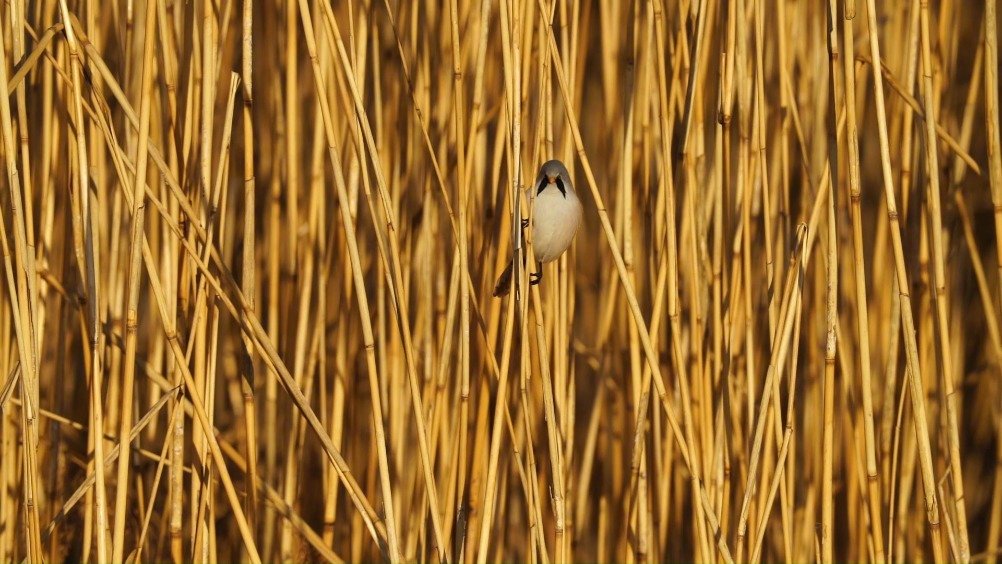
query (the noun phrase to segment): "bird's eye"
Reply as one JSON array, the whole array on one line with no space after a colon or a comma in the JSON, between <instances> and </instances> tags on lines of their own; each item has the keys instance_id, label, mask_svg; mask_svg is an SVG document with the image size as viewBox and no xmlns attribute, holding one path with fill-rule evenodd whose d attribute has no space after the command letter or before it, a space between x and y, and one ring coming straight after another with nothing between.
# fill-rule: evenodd
<instances>
[{"instance_id":1,"label":"bird's eye","mask_svg":"<svg viewBox=\"0 0 1002 564\"><path fill-rule=\"evenodd\" d=\"M544 176L541 180L538 186L537 193L537 195L543 191L547 185L548 183L547 179L544 174Z\"/></svg>"},{"instance_id":2,"label":"bird's eye","mask_svg":"<svg viewBox=\"0 0 1002 564\"><path fill-rule=\"evenodd\" d=\"M563 194L565 195L566 193L565 187L563 181L558 175L555 181L555 182L559 191Z\"/></svg>"}]
</instances>

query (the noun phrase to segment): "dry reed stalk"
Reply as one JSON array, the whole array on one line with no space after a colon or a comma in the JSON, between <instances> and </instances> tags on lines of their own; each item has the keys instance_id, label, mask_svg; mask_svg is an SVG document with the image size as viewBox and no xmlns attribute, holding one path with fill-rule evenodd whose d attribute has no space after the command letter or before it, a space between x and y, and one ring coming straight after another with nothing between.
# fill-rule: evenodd
<instances>
[{"instance_id":1,"label":"dry reed stalk","mask_svg":"<svg viewBox=\"0 0 1002 564\"><path fill-rule=\"evenodd\" d=\"M873 64L875 96L886 204L895 263L895 275L901 302L902 328L904 335L910 395L916 423L915 428L919 450L928 526L932 539L935 562L944 562L939 532L938 504L935 490L924 395L916 341L914 335L914 315L912 311L909 286L905 265L902 239L895 201L887 136L885 111L883 98L882 75ZM877 37L875 8L872 0L867 0L867 11L871 56L874 61L880 61L880 51Z\"/></svg>"},{"instance_id":2,"label":"dry reed stalk","mask_svg":"<svg viewBox=\"0 0 1002 564\"><path fill-rule=\"evenodd\" d=\"M998 417L991 409L1002 346L997 298L1002 248L995 3L981 12L962 3L733 1L451 0L447 3L217 1L120 3L17 0L3 5L0 124L5 167L1 232L5 276L0 307L0 560L499 561L633 560L638 561L995 560L1002 526ZM543 286L528 287L534 233L518 229L533 207L524 184L549 157L569 165L587 214L573 248L545 271ZM495 274L514 260L518 299L488 299Z\"/></svg>"},{"instance_id":3,"label":"dry reed stalk","mask_svg":"<svg viewBox=\"0 0 1002 564\"><path fill-rule=\"evenodd\" d=\"M146 191L147 153L149 138L153 67L153 50L157 9L149 3L146 8L143 57L140 87L139 137L134 158L136 169L132 190L134 206L132 210L133 223L129 257L125 347L122 400L119 437L125 437L131 424L136 362L136 331L139 323L138 310L141 270L142 247L144 235ZM129 481L129 458L124 456L119 459L116 481L115 514L112 549L112 561L122 561L124 553L125 515ZM126 445L120 445L120 450L128 450Z\"/></svg>"},{"instance_id":4,"label":"dry reed stalk","mask_svg":"<svg viewBox=\"0 0 1002 564\"><path fill-rule=\"evenodd\" d=\"M826 563L834 562L834 546L835 524L833 475L834 471L835 374L838 345L837 331L838 263L838 244L836 220L836 188L832 185L827 193L825 232L825 325L824 369L821 393L822 425L821 464L821 525L818 532L821 548L820 561ZM838 12L836 0L830 0L827 18L830 71L829 85L833 111L829 112L828 120L835 126L829 129L828 150L829 154L826 172L830 176L829 185L837 184L842 162L839 157L839 141L843 139L838 122L840 99L844 99L843 83L839 76L838 65L841 54L838 30ZM845 104L845 116L849 105Z\"/></svg>"},{"instance_id":5,"label":"dry reed stalk","mask_svg":"<svg viewBox=\"0 0 1002 564\"><path fill-rule=\"evenodd\" d=\"M954 367L949 340L949 329L947 315L945 269L944 265L942 236L943 232L939 182L940 171L935 131L937 123L934 102L935 93L932 82L933 64L930 46L929 13L927 4L920 4L921 53L926 132L925 139L929 186L929 214L932 219L932 237L934 276L933 300L937 316L937 332L940 338L940 371L942 376L947 425L947 438L949 454L951 480L958 526L958 554L960 562L969 562L970 556L963 479L960 456L957 416L957 408L954 395Z\"/></svg>"},{"instance_id":6,"label":"dry reed stalk","mask_svg":"<svg viewBox=\"0 0 1002 564\"><path fill-rule=\"evenodd\" d=\"M854 19L849 16L856 13L850 0L844 6L842 53L844 65L844 100L847 118L847 160L850 220L852 232L853 289L856 314L861 395L862 399L866 463L867 501L869 509L869 522L870 540L874 548L874 561L884 563L885 555L881 513L881 494L879 486L873 416L873 398L871 378L870 328L866 280L866 270L862 228L859 129L857 120L854 42Z\"/></svg>"},{"instance_id":7,"label":"dry reed stalk","mask_svg":"<svg viewBox=\"0 0 1002 564\"><path fill-rule=\"evenodd\" d=\"M1002 164L999 160L1002 153L1002 143L1000 145L998 97L998 54L997 9L995 0L987 0L984 17L984 37L985 53L984 74L985 96L986 142L989 164L989 183L994 211L994 217L997 265L1002 276L1002 218ZM986 550L988 554L987 562L994 563L997 556L1002 518L1002 500L998 499L1002 491L1002 476L996 470L990 525ZM1002 284L1001 276L998 283Z\"/></svg>"}]
</instances>

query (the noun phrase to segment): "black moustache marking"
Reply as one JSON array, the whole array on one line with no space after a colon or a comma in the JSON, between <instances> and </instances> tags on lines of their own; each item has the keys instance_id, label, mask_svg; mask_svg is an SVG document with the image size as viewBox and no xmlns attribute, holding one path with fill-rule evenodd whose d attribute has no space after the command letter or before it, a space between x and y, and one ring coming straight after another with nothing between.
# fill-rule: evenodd
<instances>
[{"instance_id":1,"label":"black moustache marking","mask_svg":"<svg viewBox=\"0 0 1002 564\"><path fill-rule=\"evenodd\" d=\"M539 184L537 190L537 196L545 190L550 183L548 177L544 175ZM561 178L557 176L554 182L560 192L565 199L566 197L566 189L564 184Z\"/></svg>"}]
</instances>

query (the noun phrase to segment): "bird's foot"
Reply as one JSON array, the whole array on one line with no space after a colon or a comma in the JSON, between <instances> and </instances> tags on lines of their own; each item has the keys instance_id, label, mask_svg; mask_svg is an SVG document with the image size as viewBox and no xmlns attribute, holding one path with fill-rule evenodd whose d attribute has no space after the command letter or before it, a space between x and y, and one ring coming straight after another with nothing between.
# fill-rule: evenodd
<instances>
[{"instance_id":1,"label":"bird's foot","mask_svg":"<svg viewBox=\"0 0 1002 564\"><path fill-rule=\"evenodd\" d=\"M521 219L521 228L524 229L529 226L529 221L530 220L522 218L524 219Z\"/></svg>"},{"instance_id":2,"label":"bird's foot","mask_svg":"<svg viewBox=\"0 0 1002 564\"><path fill-rule=\"evenodd\" d=\"M542 271L538 271L540 272L535 272L530 274L529 281L530 285L538 285L541 281L543 277Z\"/></svg>"}]
</instances>

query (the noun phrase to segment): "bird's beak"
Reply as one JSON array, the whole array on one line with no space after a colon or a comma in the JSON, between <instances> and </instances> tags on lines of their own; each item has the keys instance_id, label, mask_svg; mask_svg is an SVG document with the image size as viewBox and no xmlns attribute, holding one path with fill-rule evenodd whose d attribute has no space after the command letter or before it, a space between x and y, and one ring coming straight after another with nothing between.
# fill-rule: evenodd
<instances>
[{"instance_id":1,"label":"bird's beak","mask_svg":"<svg viewBox=\"0 0 1002 564\"><path fill-rule=\"evenodd\" d=\"M547 180L548 184L554 184L556 180L556 177L547 175Z\"/></svg>"}]
</instances>

